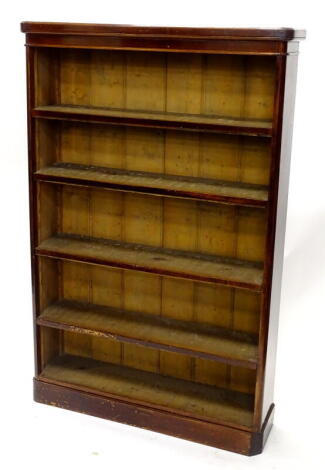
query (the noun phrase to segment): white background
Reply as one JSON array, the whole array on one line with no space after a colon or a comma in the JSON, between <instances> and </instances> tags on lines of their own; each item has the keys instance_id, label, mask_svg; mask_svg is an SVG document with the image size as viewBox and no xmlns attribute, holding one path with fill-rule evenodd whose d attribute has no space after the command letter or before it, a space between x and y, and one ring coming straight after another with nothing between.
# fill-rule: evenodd
<instances>
[{"instance_id":1,"label":"white background","mask_svg":"<svg viewBox=\"0 0 325 470\"><path fill-rule=\"evenodd\" d=\"M14 0L1 3L1 88L0 139L1 145L1 228L0 232L1 340L0 458L1 468L8 470L30 466L36 469L65 469L71 466L76 469L132 468L145 470L150 468L223 469L313 469L324 468L322 447L324 438L324 352L325 239L324 140L325 128L324 75L324 14L321 10L322 2L243 0L222 1L165 0L160 2L140 0L110 1L57 0L53 2L33 0ZM19 31L21 20L38 21L62 21L158 25L227 27L294 27L307 29L307 40L301 43L296 106L281 312L275 397L276 407L275 424L263 454L250 458L131 427L34 403L32 396L33 354L29 256L26 117L24 36Z\"/></svg>"}]
</instances>

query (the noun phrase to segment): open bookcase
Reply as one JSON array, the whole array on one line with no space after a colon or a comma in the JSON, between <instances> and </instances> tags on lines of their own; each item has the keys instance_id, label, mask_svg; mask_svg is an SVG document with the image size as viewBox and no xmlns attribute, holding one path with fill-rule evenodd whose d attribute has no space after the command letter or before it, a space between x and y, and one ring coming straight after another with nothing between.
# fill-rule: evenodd
<instances>
[{"instance_id":1,"label":"open bookcase","mask_svg":"<svg viewBox=\"0 0 325 470\"><path fill-rule=\"evenodd\" d=\"M22 22L27 44L29 156L32 261L36 357L35 400L165 433L249 455L261 452L273 420L273 380L282 264L289 162L298 42L305 33L288 29L271 30L166 28Z\"/></svg>"}]
</instances>

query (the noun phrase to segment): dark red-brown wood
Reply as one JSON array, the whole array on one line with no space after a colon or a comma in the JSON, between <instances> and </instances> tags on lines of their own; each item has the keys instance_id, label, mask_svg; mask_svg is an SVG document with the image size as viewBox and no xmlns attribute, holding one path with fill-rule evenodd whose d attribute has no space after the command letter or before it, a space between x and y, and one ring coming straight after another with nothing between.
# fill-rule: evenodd
<instances>
[{"instance_id":1,"label":"dark red-brown wood","mask_svg":"<svg viewBox=\"0 0 325 470\"><path fill-rule=\"evenodd\" d=\"M280 295L290 154L298 44L298 40L305 37L304 31L296 31L290 28L268 29L172 28L114 25L102 25L22 22L21 29L26 33L27 57L28 126L31 249L35 354L35 367L34 396L36 401L133 425L248 455L254 455L261 452L272 424L274 410L273 399L274 370ZM263 134L271 139L272 157L269 198L267 206L268 216L268 234L266 244L265 276L262 288L262 307L255 401L254 424L251 432L245 430L186 417L174 413L109 398L38 379L41 369L39 328L37 319L39 315L39 284L38 255L56 257L55 253L38 253L36 189L35 118L67 119L65 116L46 114L35 110L34 52L36 47L134 50L221 54L276 55L277 82L272 130ZM240 133L238 128L200 129L194 126L193 130L216 131L224 133ZM128 125L146 125L146 122L122 122ZM254 135L262 130L247 129ZM86 116L85 120L90 121L92 116ZM80 115L71 118L81 120ZM54 181L66 184L70 181ZM153 123L158 127L163 124ZM94 262L97 260L80 260ZM234 204L242 202L234 200Z\"/></svg>"},{"instance_id":2,"label":"dark red-brown wood","mask_svg":"<svg viewBox=\"0 0 325 470\"><path fill-rule=\"evenodd\" d=\"M114 399L83 391L78 391L74 389L42 379L34 379L34 397L35 401L70 410L89 414L97 417L111 420L163 433L203 444L228 450L245 455L256 455L262 452L263 446L272 424L274 405L271 406L260 432L250 432L227 426L223 426L169 412Z\"/></svg>"},{"instance_id":3,"label":"dark red-brown wood","mask_svg":"<svg viewBox=\"0 0 325 470\"><path fill-rule=\"evenodd\" d=\"M64 35L71 34L76 35L80 34L84 36L91 35L145 37L178 37L228 39L253 39L262 40L262 39L287 41L298 38L301 39L305 38L305 31L301 30L295 30L291 28L280 28L276 29L266 28L206 28L184 27L166 27L154 26L156 27L126 25L104 24L64 23L44 22L21 22L21 31L26 33L49 34L47 33Z\"/></svg>"}]
</instances>

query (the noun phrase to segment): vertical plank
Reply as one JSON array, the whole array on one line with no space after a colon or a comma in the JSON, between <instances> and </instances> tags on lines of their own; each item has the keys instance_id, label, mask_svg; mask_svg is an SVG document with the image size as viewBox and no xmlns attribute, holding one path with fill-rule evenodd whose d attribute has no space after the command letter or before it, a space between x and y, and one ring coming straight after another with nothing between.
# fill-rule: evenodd
<instances>
[{"instance_id":1,"label":"vertical plank","mask_svg":"<svg viewBox=\"0 0 325 470\"><path fill-rule=\"evenodd\" d=\"M165 146L165 173L172 175L182 175L195 177L199 175L200 153L200 135L197 133L191 133L175 131L166 131Z\"/></svg>"},{"instance_id":2,"label":"vertical plank","mask_svg":"<svg viewBox=\"0 0 325 470\"><path fill-rule=\"evenodd\" d=\"M155 246L161 246L162 234L161 220L162 218L162 198L146 196L135 194L126 193L124 199L124 241L128 242L145 244Z\"/></svg>"},{"instance_id":3,"label":"vertical plank","mask_svg":"<svg viewBox=\"0 0 325 470\"><path fill-rule=\"evenodd\" d=\"M249 333L258 334L259 330L260 310L261 299L259 294L256 294L249 291L237 289L235 293L234 308L234 315L233 326L234 330L243 331Z\"/></svg>"},{"instance_id":4,"label":"vertical plank","mask_svg":"<svg viewBox=\"0 0 325 470\"><path fill-rule=\"evenodd\" d=\"M195 361L195 381L198 382L211 385L222 388L228 388L228 371L229 367L225 364L220 363L213 361L196 358Z\"/></svg>"},{"instance_id":5,"label":"vertical plank","mask_svg":"<svg viewBox=\"0 0 325 470\"><path fill-rule=\"evenodd\" d=\"M236 118L242 117L242 109L245 97L245 91L246 73L244 65L244 58L240 56L222 55L206 55L203 67L202 114L211 114Z\"/></svg>"},{"instance_id":6,"label":"vertical plank","mask_svg":"<svg viewBox=\"0 0 325 470\"><path fill-rule=\"evenodd\" d=\"M166 111L170 112L196 114L200 113L201 105L202 69L202 56L199 54L167 54L167 86L166 107Z\"/></svg>"},{"instance_id":7,"label":"vertical plank","mask_svg":"<svg viewBox=\"0 0 325 470\"><path fill-rule=\"evenodd\" d=\"M200 114L201 106L202 70L202 55L174 54L169 54L167 57L166 104L166 111L170 112ZM166 131L165 158L165 170L166 174L197 176L198 172L200 153L200 136L194 133Z\"/></svg>"},{"instance_id":8,"label":"vertical plank","mask_svg":"<svg viewBox=\"0 0 325 470\"><path fill-rule=\"evenodd\" d=\"M156 246L161 246L162 240L162 203L161 198L126 194L124 202L124 225L123 236L125 241ZM159 315L161 307L161 282L159 276L151 276L130 271L124 271L124 308L127 309L141 311L143 308L145 312ZM129 366L151 371L159 371L160 354L159 351L130 344L124 344L123 349L123 363Z\"/></svg>"},{"instance_id":9,"label":"vertical plank","mask_svg":"<svg viewBox=\"0 0 325 470\"><path fill-rule=\"evenodd\" d=\"M81 263L69 262L62 262L62 294L64 299L71 300L86 302L90 302L90 293L89 274L89 270L87 265Z\"/></svg>"},{"instance_id":10,"label":"vertical plank","mask_svg":"<svg viewBox=\"0 0 325 470\"><path fill-rule=\"evenodd\" d=\"M88 126L90 133L90 159L89 164L96 166L114 168L122 169L124 166L125 140L126 128L115 126L92 124Z\"/></svg>"},{"instance_id":11,"label":"vertical plank","mask_svg":"<svg viewBox=\"0 0 325 470\"><path fill-rule=\"evenodd\" d=\"M91 291L92 303L102 305L119 308L122 307L122 271L117 269L112 269L96 266L92 266L90 271L91 281ZM117 341L93 336L91 339L92 343L92 357L95 359L108 362L120 364L121 362L121 343Z\"/></svg>"},{"instance_id":12,"label":"vertical plank","mask_svg":"<svg viewBox=\"0 0 325 470\"><path fill-rule=\"evenodd\" d=\"M165 110L166 90L165 54L137 53L132 52L127 54L126 68L125 107L129 109L139 109L160 111ZM162 246L162 199L130 195L125 195L124 204L123 240L158 246ZM136 129L127 129L126 133L124 169L148 171L162 173L164 168L164 137L162 131L156 131ZM159 277L146 275L125 270L123 287L124 297L124 308L144 309L145 312L159 315L161 311L161 281ZM159 351L130 344L123 344L123 363L130 366L153 371L159 372L160 356ZM139 289L143 297L137 296ZM150 299L150 304L145 301Z\"/></svg>"},{"instance_id":13,"label":"vertical plank","mask_svg":"<svg viewBox=\"0 0 325 470\"><path fill-rule=\"evenodd\" d=\"M88 266L80 263L64 262L62 265L62 294L64 299L86 302L91 302L89 270ZM64 352L68 354L72 354L87 357L91 357L92 349L92 342L90 336L82 334L75 334L64 330L63 336L64 340Z\"/></svg>"},{"instance_id":14,"label":"vertical plank","mask_svg":"<svg viewBox=\"0 0 325 470\"><path fill-rule=\"evenodd\" d=\"M90 233L91 237L121 240L122 232L123 200L124 196L121 192L101 190L94 190L94 189L89 192L90 196Z\"/></svg>"},{"instance_id":15,"label":"vertical plank","mask_svg":"<svg viewBox=\"0 0 325 470\"><path fill-rule=\"evenodd\" d=\"M169 248L185 250L195 250L197 243L197 218L196 203L174 199L166 199L164 202L164 216L163 239L164 246ZM162 315L181 319L192 320L194 309L194 283L164 278L163 280ZM194 361L189 357L171 353L161 352L161 371L163 374L190 379L193 374ZM175 296L174 291L181 288L182 296Z\"/></svg>"},{"instance_id":16,"label":"vertical plank","mask_svg":"<svg viewBox=\"0 0 325 470\"><path fill-rule=\"evenodd\" d=\"M198 203L198 251L205 252L212 254L229 257L236 257L237 241L237 208L219 205L211 205L203 203ZM233 289L229 289L216 286L212 287L205 287L203 284L196 287L196 313L197 319L208 323L212 323L229 328L231 327L233 320L233 300L234 294ZM229 381L230 367L226 365L197 359L196 361L195 376L196 380L201 382L224 387ZM205 304L205 308L201 308L201 303Z\"/></svg>"},{"instance_id":17,"label":"vertical plank","mask_svg":"<svg viewBox=\"0 0 325 470\"><path fill-rule=\"evenodd\" d=\"M125 88L126 52L120 51L90 51L91 94L90 99L90 105L96 107L102 107L125 108ZM90 159L92 165L104 166L116 168L123 168L123 164L126 128L111 126L92 125L89 127L90 135Z\"/></svg>"},{"instance_id":18,"label":"vertical plank","mask_svg":"<svg viewBox=\"0 0 325 470\"><path fill-rule=\"evenodd\" d=\"M239 152L241 141L239 136L227 136L208 134L204 134L201 138L201 150L200 171L199 176L209 178L227 181L239 181L240 175L240 150Z\"/></svg>"},{"instance_id":19,"label":"vertical plank","mask_svg":"<svg viewBox=\"0 0 325 470\"><path fill-rule=\"evenodd\" d=\"M142 171L162 173L164 172L164 131L158 130L144 129L128 127L130 128L126 128L125 157L125 167L127 170L138 171Z\"/></svg>"},{"instance_id":20,"label":"vertical plank","mask_svg":"<svg viewBox=\"0 0 325 470\"><path fill-rule=\"evenodd\" d=\"M60 103L63 105L69 105L90 106L90 94L91 76L89 72L90 56L89 52L84 50L70 49L60 49Z\"/></svg>"},{"instance_id":21,"label":"vertical plank","mask_svg":"<svg viewBox=\"0 0 325 470\"><path fill-rule=\"evenodd\" d=\"M123 194L114 191L90 190L90 234L92 237L121 240L122 232ZM121 298L122 292L122 274L121 270L117 270L93 266L88 269L90 269L91 284L90 289L92 303L121 308L122 304ZM117 341L109 340L101 338L92 337L92 357L96 359L116 363L120 363L121 359L121 344Z\"/></svg>"},{"instance_id":22,"label":"vertical plank","mask_svg":"<svg viewBox=\"0 0 325 470\"><path fill-rule=\"evenodd\" d=\"M138 273L130 271L126 271L124 274L125 289L124 300L124 308L127 310L149 314L160 315L161 303L161 297L156 293L160 293L161 283L160 276L157 276L144 273Z\"/></svg>"},{"instance_id":23,"label":"vertical plank","mask_svg":"<svg viewBox=\"0 0 325 470\"><path fill-rule=\"evenodd\" d=\"M162 283L162 312L163 316L181 320L192 320L194 316L193 293L193 282L189 281L184 281L179 279L163 278Z\"/></svg>"},{"instance_id":24,"label":"vertical plank","mask_svg":"<svg viewBox=\"0 0 325 470\"><path fill-rule=\"evenodd\" d=\"M63 186L61 189L61 229L63 233L68 233L84 235L89 235L89 191L83 190ZM67 262L62 264L62 292L63 298L87 302L91 302L90 277L89 266L79 263L73 263ZM69 332L64 332L64 350L66 353L84 356L88 357L91 356L92 346L91 337L80 334L73 334Z\"/></svg>"},{"instance_id":25,"label":"vertical plank","mask_svg":"<svg viewBox=\"0 0 325 470\"><path fill-rule=\"evenodd\" d=\"M164 202L164 230L163 234L164 238L164 246L168 248L183 250L195 250L197 245L197 229L196 224L198 215L196 202L178 199L166 198Z\"/></svg>"},{"instance_id":26,"label":"vertical plank","mask_svg":"<svg viewBox=\"0 0 325 470\"><path fill-rule=\"evenodd\" d=\"M232 328L233 302L233 298L234 294L232 289L219 286L212 286L208 284L201 283L197 283L195 287L196 291L195 300L195 316L196 321L221 327L228 328Z\"/></svg>"},{"instance_id":27,"label":"vertical plank","mask_svg":"<svg viewBox=\"0 0 325 470\"><path fill-rule=\"evenodd\" d=\"M265 253L266 221L266 215L264 211L253 209L240 208L238 214L237 256L240 259L255 261L264 261ZM259 297L241 293L237 290L234 302L234 309L233 328L240 330L257 333L257 323L259 320L260 308ZM235 390L254 394L256 378L256 373L247 369L241 368L231 367L229 387Z\"/></svg>"},{"instance_id":28,"label":"vertical plank","mask_svg":"<svg viewBox=\"0 0 325 470\"><path fill-rule=\"evenodd\" d=\"M166 80L165 55L160 53L138 52L129 52L127 56L126 85L126 109L132 109L156 111L161 111L165 110L165 99L166 89L165 84Z\"/></svg>"},{"instance_id":29,"label":"vertical plank","mask_svg":"<svg viewBox=\"0 0 325 470\"><path fill-rule=\"evenodd\" d=\"M159 351L134 344L123 343L123 364L130 367L151 372L159 372Z\"/></svg>"},{"instance_id":30,"label":"vertical plank","mask_svg":"<svg viewBox=\"0 0 325 470\"><path fill-rule=\"evenodd\" d=\"M84 189L79 189L67 186L61 186L61 231L65 233L83 235L89 235L89 225L90 221L89 216L89 206L90 202L89 195L89 191Z\"/></svg>"},{"instance_id":31,"label":"vertical plank","mask_svg":"<svg viewBox=\"0 0 325 470\"><path fill-rule=\"evenodd\" d=\"M265 210L240 208L238 215L238 228L237 251L237 255L239 259L254 261L264 261L265 254L266 226L266 215Z\"/></svg>"},{"instance_id":32,"label":"vertical plank","mask_svg":"<svg viewBox=\"0 0 325 470\"><path fill-rule=\"evenodd\" d=\"M90 58L88 72L90 75L90 97L91 105L97 107L104 107L123 108L124 104L125 70L126 51L104 51L94 50L89 52Z\"/></svg>"},{"instance_id":33,"label":"vertical plank","mask_svg":"<svg viewBox=\"0 0 325 470\"><path fill-rule=\"evenodd\" d=\"M60 161L69 163L89 165L91 162L90 133L90 127L80 123L65 122L63 121L60 125L61 132L60 133L60 153L57 159Z\"/></svg>"},{"instance_id":34,"label":"vertical plank","mask_svg":"<svg viewBox=\"0 0 325 470\"><path fill-rule=\"evenodd\" d=\"M246 63L247 77L245 92L245 97L244 116L250 119L272 119L273 113L275 90L275 80L276 74L275 59L271 57L257 57L251 56L245 58Z\"/></svg>"},{"instance_id":35,"label":"vertical plank","mask_svg":"<svg viewBox=\"0 0 325 470\"><path fill-rule=\"evenodd\" d=\"M122 273L120 269L111 269L106 267L96 266L92 266L91 269L92 291L92 297L93 303L100 305L108 306L118 308L122 308Z\"/></svg>"},{"instance_id":36,"label":"vertical plank","mask_svg":"<svg viewBox=\"0 0 325 470\"><path fill-rule=\"evenodd\" d=\"M182 320L193 320L193 304L194 286L193 282L179 280L175 279L163 278L162 283L162 315L166 317ZM163 374L190 380L192 376L193 372L194 361L191 357L171 352L161 351L160 356L160 372Z\"/></svg>"},{"instance_id":37,"label":"vertical plank","mask_svg":"<svg viewBox=\"0 0 325 470\"><path fill-rule=\"evenodd\" d=\"M231 257L236 256L236 251L237 235L236 231L237 227L237 211L236 207L215 204L197 203L198 209L198 251L222 256Z\"/></svg>"},{"instance_id":38,"label":"vertical plank","mask_svg":"<svg viewBox=\"0 0 325 470\"><path fill-rule=\"evenodd\" d=\"M191 380L193 376L193 372L194 360L189 356L171 352L161 351L160 356L160 370L161 374L183 379L187 380Z\"/></svg>"},{"instance_id":39,"label":"vertical plank","mask_svg":"<svg viewBox=\"0 0 325 470\"><path fill-rule=\"evenodd\" d=\"M202 56L198 55L194 56L180 54L168 55L166 111L173 112L200 114L202 105ZM164 246L177 249L198 251L198 204L185 201L170 200L166 199L164 206ZM201 144L203 137L197 134L167 131L165 149L165 172L169 174L193 176L199 176L201 161L203 154ZM163 282L162 311L163 315L174 318L185 320L194 320L201 311L201 300L198 285L192 282L176 280L165 278ZM192 379L206 383L210 383L212 375L217 376L217 370L224 367L217 364L213 371L207 367L205 362L177 354L161 352L161 372L185 379Z\"/></svg>"},{"instance_id":40,"label":"vertical plank","mask_svg":"<svg viewBox=\"0 0 325 470\"><path fill-rule=\"evenodd\" d=\"M241 137L241 154L240 177L240 182L257 184L268 185L269 181L271 154L271 148L270 143L265 139L259 138Z\"/></svg>"}]
</instances>

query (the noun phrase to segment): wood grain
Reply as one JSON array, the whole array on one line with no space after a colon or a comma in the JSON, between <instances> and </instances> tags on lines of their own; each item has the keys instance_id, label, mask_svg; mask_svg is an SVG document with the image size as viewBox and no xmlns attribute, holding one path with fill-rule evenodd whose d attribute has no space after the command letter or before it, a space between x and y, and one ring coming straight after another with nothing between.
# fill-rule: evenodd
<instances>
[{"instance_id":1,"label":"wood grain","mask_svg":"<svg viewBox=\"0 0 325 470\"><path fill-rule=\"evenodd\" d=\"M129 367L124 367L69 355L65 355L49 363L42 373L41 377L54 380L59 383L73 385L106 393L111 396L128 398L137 402L146 402L157 408L172 407L185 415L190 415L198 417L203 417L213 422L229 422L249 428L252 422L252 399L250 395L222 390L204 385L195 384L187 381L165 377L149 372L140 371Z\"/></svg>"},{"instance_id":2,"label":"wood grain","mask_svg":"<svg viewBox=\"0 0 325 470\"><path fill-rule=\"evenodd\" d=\"M36 363L35 398L42 401L181 436L249 455L259 453L272 425L273 408L272 397L276 335L284 230L285 195L288 182L287 159L289 154L293 93L283 92L293 88L298 40L305 33L289 29L155 28L118 25L91 25L25 22L28 69L28 112L32 266ZM282 206L278 210L278 192Z\"/></svg>"}]
</instances>

